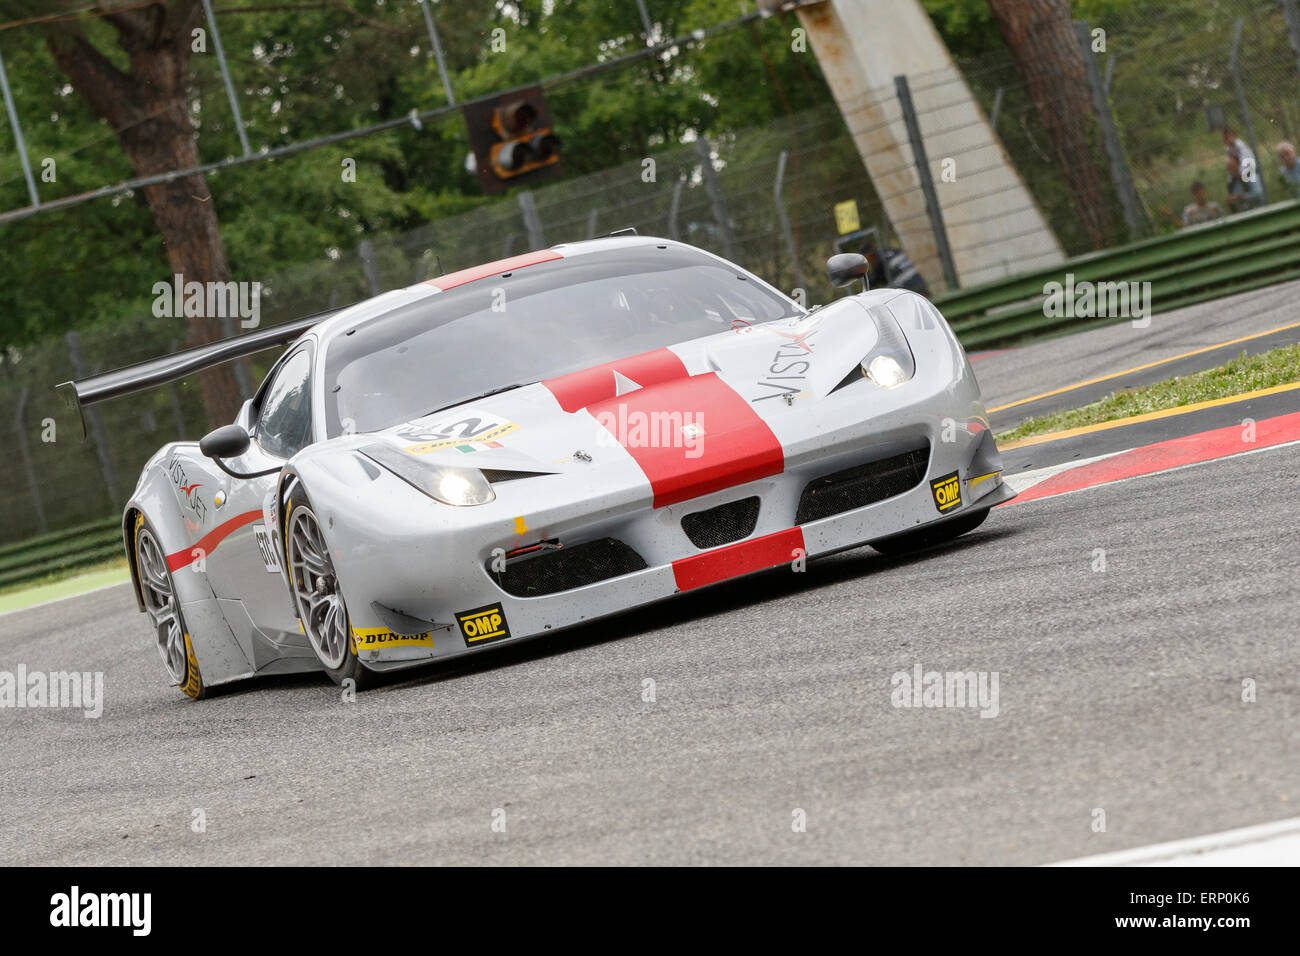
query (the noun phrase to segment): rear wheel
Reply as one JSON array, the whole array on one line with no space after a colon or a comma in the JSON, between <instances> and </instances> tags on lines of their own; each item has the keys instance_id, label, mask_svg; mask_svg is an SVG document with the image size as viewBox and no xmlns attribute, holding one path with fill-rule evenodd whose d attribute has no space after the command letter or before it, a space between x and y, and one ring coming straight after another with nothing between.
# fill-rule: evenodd
<instances>
[{"instance_id":1,"label":"rear wheel","mask_svg":"<svg viewBox=\"0 0 1300 956\"><path fill-rule=\"evenodd\" d=\"M155 632L157 647L168 675L174 685L179 686L186 695L198 700L207 695L185 624L173 579L163 550L156 536L142 515L137 515L135 529L135 559L144 606Z\"/></svg>"},{"instance_id":2,"label":"rear wheel","mask_svg":"<svg viewBox=\"0 0 1300 956\"><path fill-rule=\"evenodd\" d=\"M286 559L296 610L304 633L325 670L337 684L351 679L358 689L366 685L374 675L360 663L351 634L350 620L338 578L319 520L300 485L291 492L285 525Z\"/></svg>"},{"instance_id":3,"label":"rear wheel","mask_svg":"<svg viewBox=\"0 0 1300 956\"><path fill-rule=\"evenodd\" d=\"M937 524L928 526L883 540L872 543L872 547L883 554L892 556L905 554L919 549L951 540L976 528L989 516L990 508L983 508Z\"/></svg>"}]
</instances>

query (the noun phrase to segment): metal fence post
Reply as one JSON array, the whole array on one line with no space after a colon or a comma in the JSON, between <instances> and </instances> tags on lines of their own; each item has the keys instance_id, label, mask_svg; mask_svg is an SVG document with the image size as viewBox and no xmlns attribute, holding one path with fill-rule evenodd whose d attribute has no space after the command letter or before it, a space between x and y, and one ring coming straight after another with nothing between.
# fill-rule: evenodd
<instances>
[{"instance_id":1,"label":"metal fence post","mask_svg":"<svg viewBox=\"0 0 1300 956\"><path fill-rule=\"evenodd\" d=\"M372 296L376 296L382 293L383 288L374 252L373 243L368 238L360 242L358 246L358 252L361 262L364 276Z\"/></svg>"},{"instance_id":2,"label":"metal fence post","mask_svg":"<svg viewBox=\"0 0 1300 956\"><path fill-rule=\"evenodd\" d=\"M531 191L525 190L519 193L519 204L521 209L531 248L535 250L545 248L546 244L541 221L536 206L534 197Z\"/></svg>"},{"instance_id":3,"label":"metal fence post","mask_svg":"<svg viewBox=\"0 0 1300 956\"><path fill-rule=\"evenodd\" d=\"M188 434L185 424L183 413L175 383L168 383L169 399L177 430L178 440L185 440ZM175 354L179 349L179 344L177 340L173 339L170 344L170 353Z\"/></svg>"},{"instance_id":4,"label":"metal fence post","mask_svg":"<svg viewBox=\"0 0 1300 956\"><path fill-rule=\"evenodd\" d=\"M1121 144L1110 106L1107 89L1091 47L1091 30L1087 21L1077 19L1074 23L1078 43L1083 57L1093 105L1104 148L1110 163L1113 181L1130 237L1136 239L1141 224L1139 216L1139 202L1125 154Z\"/></svg>"},{"instance_id":5,"label":"metal fence post","mask_svg":"<svg viewBox=\"0 0 1300 956\"><path fill-rule=\"evenodd\" d=\"M1281 0L1284 17L1293 50L1297 60L1297 70L1300 71L1300 4L1295 0Z\"/></svg>"},{"instance_id":6,"label":"metal fence post","mask_svg":"<svg viewBox=\"0 0 1300 956\"><path fill-rule=\"evenodd\" d=\"M1269 203L1267 187L1264 180L1263 172L1260 167L1261 159L1239 69L1239 54L1243 35L1244 17L1238 17L1235 24L1230 61L1230 71L1233 77L1238 106L1245 128L1248 144L1255 157L1255 176L1261 188L1263 204Z\"/></svg>"},{"instance_id":7,"label":"metal fence post","mask_svg":"<svg viewBox=\"0 0 1300 956\"><path fill-rule=\"evenodd\" d=\"M696 140L696 148L701 160L702 173L706 192L710 201L713 217L722 239L726 258L732 261L738 261L739 255L717 172L713 165L711 145L706 137L702 136Z\"/></svg>"},{"instance_id":8,"label":"metal fence post","mask_svg":"<svg viewBox=\"0 0 1300 956\"><path fill-rule=\"evenodd\" d=\"M679 178L674 184L669 213L668 224L669 237L675 240L680 240L680 231L678 219L680 211L681 198L684 187L684 180Z\"/></svg>"},{"instance_id":9,"label":"metal fence post","mask_svg":"<svg viewBox=\"0 0 1300 956\"><path fill-rule=\"evenodd\" d=\"M99 410L94 406L88 406L83 412L89 434L94 445L105 487L112 507L116 507L120 504L115 473L105 440ZM86 378L89 372L82 355L78 332L74 330L67 332L65 337L71 362L77 379Z\"/></svg>"},{"instance_id":10,"label":"metal fence post","mask_svg":"<svg viewBox=\"0 0 1300 956\"><path fill-rule=\"evenodd\" d=\"M775 179L773 189L774 206L780 227L783 234L787 253L791 260L797 288L806 290L794 238L784 206L782 196L783 183L788 155L788 151L782 150L779 154Z\"/></svg>"},{"instance_id":11,"label":"metal fence post","mask_svg":"<svg viewBox=\"0 0 1300 956\"><path fill-rule=\"evenodd\" d=\"M37 208L41 205L26 150L26 147L10 88L2 57L0 57L0 85L14 136L15 144L28 189L32 207Z\"/></svg>"},{"instance_id":12,"label":"metal fence post","mask_svg":"<svg viewBox=\"0 0 1300 956\"><path fill-rule=\"evenodd\" d=\"M418 0L423 13L433 52L447 99L449 105L455 105L455 100L438 34L426 0Z\"/></svg>"},{"instance_id":13,"label":"metal fence post","mask_svg":"<svg viewBox=\"0 0 1300 956\"><path fill-rule=\"evenodd\" d=\"M937 252L946 283L951 291L959 288L958 276L947 235L924 144L906 75L897 75L895 79L896 90L912 150L914 162L918 173Z\"/></svg>"},{"instance_id":14,"label":"metal fence post","mask_svg":"<svg viewBox=\"0 0 1300 956\"><path fill-rule=\"evenodd\" d=\"M40 534L48 534L49 528L34 467L31 458L26 434L25 415L29 393L29 387L23 384L17 404L14 425L19 451L37 519L38 530Z\"/></svg>"},{"instance_id":15,"label":"metal fence post","mask_svg":"<svg viewBox=\"0 0 1300 956\"><path fill-rule=\"evenodd\" d=\"M215 51L232 111L236 129L245 156L251 155L251 151L234 87L231 78L210 0L201 0L213 39Z\"/></svg>"}]
</instances>

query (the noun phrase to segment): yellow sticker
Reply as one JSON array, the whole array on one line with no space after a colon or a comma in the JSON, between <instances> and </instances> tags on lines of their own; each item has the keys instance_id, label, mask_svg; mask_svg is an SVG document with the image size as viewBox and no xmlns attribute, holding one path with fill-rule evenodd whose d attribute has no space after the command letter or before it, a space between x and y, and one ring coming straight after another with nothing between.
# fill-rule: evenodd
<instances>
[{"instance_id":1,"label":"yellow sticker","mask_svg":"<svg viewBox=\"0 0 1300 956\"><path fill-rule=\"evenodd\" d=\"M407 646L433 646L432 634L428 632L414 635L399 635L385 628L352 628L352 636L355 650L375 650Z\"/></svg>"},{"instance_id":2,"label":"yellow sticker","mask_svg":"<svg viewBox=\"0 0 1300 956\"><path fill-rule=\"evenodd\" d=\"M511 637L501 604L499 603L456 614L466 647Z\"/></svg>"},{"instance_id":3,"label":"yellow sticker","mask_svg":"<svg viewBox=\"0 0 1300 956\"><path fill-rule=\"evenodd\" d=\"M938 512L943 513L958 507L962 504L958 473L954 471L930 482L934 501Z\"/></svg>"},{"instance_id":4,"label":"yellow sticker","mask_svg":"<svg viewBox=\"0 0 1300 956\"><path fill-rule=\"evenodd\" d=\"M833 205L837 232L841 235L853 232L861 228L858 208L855 200L849 200Z\"/></svg>"}]
</instances>

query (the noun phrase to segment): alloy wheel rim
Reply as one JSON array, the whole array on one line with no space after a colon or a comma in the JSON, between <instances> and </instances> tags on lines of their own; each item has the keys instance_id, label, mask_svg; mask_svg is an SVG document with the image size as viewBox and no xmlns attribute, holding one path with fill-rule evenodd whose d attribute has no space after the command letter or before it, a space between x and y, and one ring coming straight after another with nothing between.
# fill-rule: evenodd
<instances>
[{"instance_id":1,"label":"alloy wheel rim","mask_svg":"<svg viewBox=\"0 0 1300 956\"><path fill-rule=\"evenodd\" d=\"M343 665L348 651L347 613L339 587L336 573L316 517L307 507L294 508L290 519L288 557L296 605L304 631L313 648L326 666L335 670Z\"/></svg>"},{"instance_id":2,"label":"alloy wheel rim","mask_svg":"<svg viewBox=\"0 0 1300 956\"><path fill-rule=\"evenodd\" d=\"M137 539L137 565L146 611L154 628L159 652L169 676L174 684L182 685L186 679L187 663L183 628L169 570L157 541L147 528L140 528Z\"/></svg>"}]
</instances>

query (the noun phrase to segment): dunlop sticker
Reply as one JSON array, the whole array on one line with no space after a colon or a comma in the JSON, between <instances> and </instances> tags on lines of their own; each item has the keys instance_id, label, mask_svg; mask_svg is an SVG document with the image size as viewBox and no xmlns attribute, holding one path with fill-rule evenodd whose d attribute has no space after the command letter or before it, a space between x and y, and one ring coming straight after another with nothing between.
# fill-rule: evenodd
<instances>
[{"instance_id":1,"label":"dunlop sticker","mask_svg":"<svg viewBox=\"0 0 1300 956\"><path fill-rule=\"evenodd\" d=\"M431 633L427 632L409 636L396 634L385 628L353 628L352 633L356 650L360 651L384 649L409 646L433 647L433 639Z\"/></svg>"},{"instance_id":2,"label":"dunlop sticker","mask_svg":"<svg viewBox=\"0 0 1300 956\"><path fill-rule=\"evenodd\" d=\"M962 502L958 472L954 472L931 481L931 486L934 502L938 511L944 513L961 506Z\"/></svg>"},{"instance_id":3,"label":"dunlop sticker","mask_svg":"<svg viewBox=\"0 0 1300 956\"><path fill-rule=\"evenodd\" d=\"M466 646L475 646L493 641L511 637L502 606L499 603L464 612L460 612L456 615Z\"/></svg>"}]
</instances>

